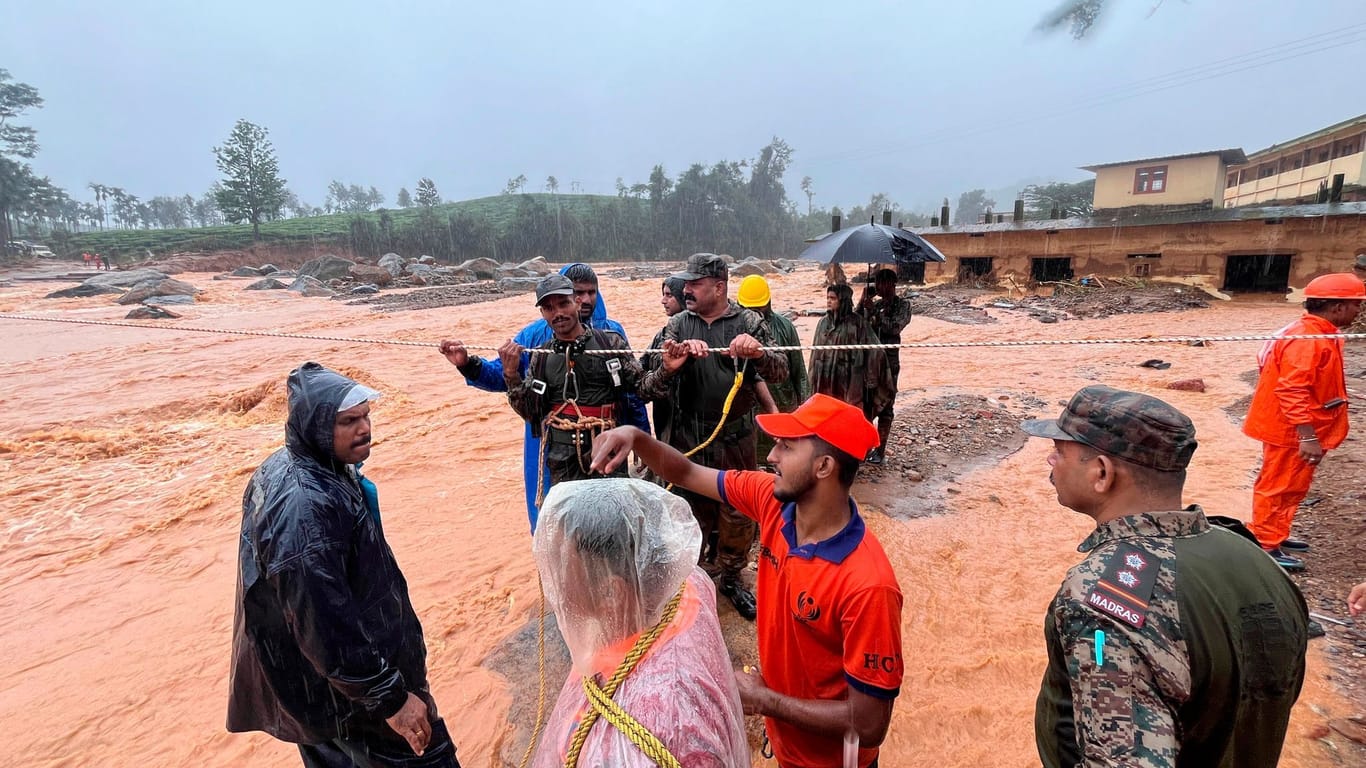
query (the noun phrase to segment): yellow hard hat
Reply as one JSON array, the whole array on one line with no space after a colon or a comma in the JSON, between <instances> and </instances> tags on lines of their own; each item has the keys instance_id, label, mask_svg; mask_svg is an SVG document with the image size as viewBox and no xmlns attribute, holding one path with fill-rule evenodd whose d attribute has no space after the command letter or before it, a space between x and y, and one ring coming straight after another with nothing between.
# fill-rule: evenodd
<instances>
[{"instance_id":1,"label":"yellow hard hat","mask_svg":"<svg viewBox=\"0 0 1366 768\"><path fill-rule=\"evenodd\" d=\"M751 275L744 278L740 284L737 294L737 302L744 307L754 309L761 308L769 304L771 299L769 286L763 276Z\"/></svg>"}]
</instances>

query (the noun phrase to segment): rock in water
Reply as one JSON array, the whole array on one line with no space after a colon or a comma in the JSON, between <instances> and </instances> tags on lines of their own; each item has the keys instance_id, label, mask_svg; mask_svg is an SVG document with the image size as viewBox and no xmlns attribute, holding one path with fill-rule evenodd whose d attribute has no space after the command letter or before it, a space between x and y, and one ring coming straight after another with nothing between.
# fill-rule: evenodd
<instances>
[{"instance_id":1,"label":"rock in water","mask_svg":"<svg viewBox=\"0 0 1366 768\"><path fill-rule=\"evenodd\" d=\"M123 287L130 287L149 280L161 280L166 279L168 275L158 270L147 268L141 268L127 271L107 272L92 277L86 280L84 284Z\"/></svg>"},{"instance_id":2,"label":"rock in water","mask_svg":"<svg viewBox=\"0 0 1366 768\"><path fill-rule=\"evenodd\" d=\"M402 274L405 261L402 256L396 253L385 253L378 261L378 266L383 268L390 273L391 277L397 277Z\"/></svg>"},{"instance_id":3,"label":"rock in water","mask_svg":"<svg viewBox=\"0 0 1366 768\"><path fill-rule=\"evenodd\" d=\"M265 278L246 286L244 290L270 290L283 289L287 288L286 284L274 278Z\"/></svg>"},{"instance_id":4,"label":"rock in water","mask_svg":"<svg viewBox=\"0 0 1366 768\"><path fill-rule=\"evenodd\" d=\"M157 306L141 306L132 310L126 315L126 319L176 319L182 317L179 314Z\"/></svg>"},{"instance_id":5,"label":"rock in water","mask_svg":"<svg viewBox=\"0 0 1366 768\"><path fill-rule=\"evenodd\" d=\"M537 284L541 278L533 277L510 277L500 279L497 284L500 291L506 293L517 293L534 291Z\"/></svg>"},{"instance_id":6,"label":"rock in water","mask_svg":"<svg viewBox=\"0 0 1366 768\"><path fill-rule=\"evenodd\" d=\"M500 264L492 259L484 257L480 257L468 260L462 264L458 265L458 269L464 270L469 272L480 279L496 279Z\"/></svg>"},{"instance_id":7,"label":"rock in water","mask_svg":"<svg viewBox=\"0 0 1366 768\"><path fill-rule=\"evenodd\" d=\"M104 294L123 294L122 289L113 286L84 283L83 284L60 290L47 294L45 298L73 298L86 297Z\"/></svg>"},{"instance_id":8,"label":"rock in water","mask_svg":"<svg viewBox=\"0 0 1366 768\"><path fill-rule=\"evenodd\" d=\"M370 283L356 286L349 291L350 295L370 295L379 293L379 287Z\"/></svg>"},{"instance_id":9,"label":"rock in water","mask_svg":"<svg viewBox=\"0 0 1366 768\"><path fill-rule=\"evenodd\" d=\"M350 268L350 275L360 282L373 284L377 286L384 286L389 285L396 275L385 265L376 266L357 264Z\"/></svg>"},{"instance_id":10,"label":"rock in water","mask_svg":"<svg viewBox=\"0 0 1366 768\"><path fill-rule=\"evenodd\" d=\"M179 295L192 297L199 290L194 286L188 283L171 278L166 278L159 280L150 280L135 285L119 299L117 303L126 305L141 303L147 298L157 296L172 296Z\"/></svg>"},{"instance_id":11,"label":"rock in water","mask_svg":"<svg viewBox=\"0 0 1366 768\"><path fill-rule=\"evenodd\" d=\"M327 254L316 259L310 260L300 267L298 271L298 275L313 277L321 281L347 277L351 268L356 263L331 254Z\"/></svg>"},{"instance_id":12,"label":"rock in water","mask_svg":"<svg viewBox=\"0 0 1366 768\"><path fill-rule=\"evenodd\" d=\"M304 296L315 297L332 297L336 293L315 278L307 275L304 275L297 278L288 288L289 291L297 292Z\"/></svg>"},{"instance_id":13,"label":"rock in water","mask_svg":"<svg viewBox=\"0 0 1366 768\"><path fill-rule=\"evenodd\" d=\"M183 295L159 295L146 298L142 303L147 306L176 305L192 305L196 302L193 296Z\"/></svg>"},{"instance_id":14,"label":"rock in water","mask_svg":"<svg viewBox=\"0 0 1366 768\"><path fill-rule=\"evenodd\" d=\"M248 266L242 266L232 271L230 274L237 277L259 277L263 275L263 273L260 269Z\"/></svg>"}]
</instances>

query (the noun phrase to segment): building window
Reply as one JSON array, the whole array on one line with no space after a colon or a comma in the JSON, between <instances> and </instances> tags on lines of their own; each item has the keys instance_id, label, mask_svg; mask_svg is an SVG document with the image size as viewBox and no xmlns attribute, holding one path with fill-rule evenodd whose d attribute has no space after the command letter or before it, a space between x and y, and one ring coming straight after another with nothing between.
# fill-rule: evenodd
<instances>
[{"instance_id":1,"label":"building window","mask_svg":"<svg viewBox=\"0 0 1366 768\"><path fill-rule=\"evenodd\" d=\"M1238 180L1238 173L1231 173L1227 175L1226 182L1226 188L1231 188L1237 186Z\"/></svg>"},{"instance_id":2,"label":"building window","mask_svg":"<svg viewBox=\"0 0 1366 768\"><path fill-rule=\"evenodd\" d=\"M1127 254L1127 258L1141 260L1156 259L1160 259L1162 254L1159 252L1153 252L1151 253L1133 253Z\"/></svg>"},{"instance_id":3,"label":"building window","mask_svg":"<svg viewBox=\"0 0 1366 768\"><path fill-rule=\"evenodd\" d=\"M1260 167L1258 171L1258 178L1261 179L1270 177L1276 174L1276 166L1273 164L1268 164Z\"/></svg>"},{"instance_id":4,"label":"building window","mask_svg":"<svg viewBox=\"0 0 1366 768\"><path fill-rule=\"evenodd\" d=\"M1135 170L1134 194L1139 194L1164 192L1165 188L1167 165L1139 168Z\"/></svg>"},{"instance_id":5,"label":"building window","mask_svg":"<svg viewBox=\"0 0 1366 768\"><path fill-rule=\"evenodd\" d=\"M1148 263L1136 263L1133 268L1133 277L1151 277L1151 265Z\"/></svg>"}]
</instances>

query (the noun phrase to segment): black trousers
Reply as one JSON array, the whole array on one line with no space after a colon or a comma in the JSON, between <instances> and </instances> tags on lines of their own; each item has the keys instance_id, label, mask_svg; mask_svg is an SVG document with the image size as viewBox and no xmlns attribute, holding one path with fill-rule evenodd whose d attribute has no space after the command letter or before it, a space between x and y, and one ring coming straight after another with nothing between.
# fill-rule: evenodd
<instances>
[{"instance_id":1,"label":"black trousers","mask_svg":"<svg viewBox=\"0 0 1366 768\"><path fill-rule=\"evenodd\" d=\"M319 744L299 745L304 768L461 768L456 756L456 749L442 719L433 722L431 740L422 756L414 755L404 741L402 745L386 740L381 744L352 739L335 739Z\"/></svg>"}]
</instances>

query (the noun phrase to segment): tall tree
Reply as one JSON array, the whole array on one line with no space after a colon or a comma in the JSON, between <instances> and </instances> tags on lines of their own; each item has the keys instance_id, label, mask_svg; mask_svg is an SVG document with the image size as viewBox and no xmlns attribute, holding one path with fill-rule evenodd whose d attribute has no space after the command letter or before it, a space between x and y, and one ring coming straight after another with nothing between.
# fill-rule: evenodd
<instances>
[{"instance_id":1,"label":"tall tree","mask_svg":"<svg viewBox=\"0 0 1366 768\"><path fill-rule=\"evenodd\" d=\"M411 195L407 189L404 187L398 191L396 198L396 204L401 208L408 208L412 206L413 202Z\"/></svg>"},{"instance_id":2,"label":"tall tree","mask_svg":"<svg viewBox=\"0 0 1366 768\"><path fill-rule=\"evenodd\" d=\"M558 194L559 183L555 176L551 175L547 177L545 188L550 194Z\"/></svg>"},{"instance_id":3,"label":"tall tree","mask_svg":"<svg viewBox=\"0 0 1366 768\"><path fill-rule=\"evenodd\" d=\"M260 222L277 217L285 200L285 180L280 177L277 159L266 129L240 119L224 146L214 148L218 168L224 176L221 190L215 195L218 207L228 221L235 223L246 221L252 223L254 240L260 240Z\"/></svg>"},{"instance_id":4,"label":"tall tree","mask_svg":"<svg viewBox=\"0 0 1366 768\"><path fill-rule=\"evenodd\" d=\"M527 181L525 174L520 174L516 177L509 179L502 193L506 195L516 194L523 189Z\"/></svg>"},{"instance_id":5,"label":"tall tree","mask_svg":"<svg viewBox=\"0 0 1366 768\"><path fill-rule=\"evenodd\" d=\"M987 196L985 189L974 189L960 194L957 209L953 214L953 221L957 224L970 224L977 223L979 217L987 210L996 205L995 201Z\"/></svg>"},{"instance_id":6,"label":"tall tree","mask_svg":"<svg viewBox=\"0 0 1366 768\"><path fill-rule=\"evenodd\" d=\"M1030 185L1025 187L1022 194L1029 218L1040 219L1048 218L1056 205L1062 217L1087 216L1093 212L1093 204L1095 180L1091 179L1075 183L1056 182L1043 185Z\"/></svg>"},{"instance_id":7,"label":"tall tree","mask_svg":"<svg viewBox=\"0 0 1366 768\"><path fill-rule=\"evenodd\" d=\"M441 203L441 198L435 185L433 180L427 177L423 177L419 182L417 186L417 203L421 206L429 208L433 207Z\"/></svg>"},{"instance_id":8,"label":"tall tree","mask_svg":"<svg viewBox=\"0 0 1366 768\"><path fill-rule=\"evenodd\" d=\"M813 209L813 202L814 194L813 181L810 176L804 176L800 183L801 190L808 198L808 217L812 215Z\"/></svg>"},{"instance_id":9,"label":"tall tree","mask_svg":"<svg viewBox=\"0 0 1366 768\"><path fill-rule=\"evenodd\" d=\"M13 239L10 221L12 212L25 205L34 188L35 179L28 165L18 160L34 157L38 149L35 129L10 122L28 110L42 107L43 101L36 89L27 84L13 81L8 71L0 67L0 253L3 253L3 245Z\"/></svg>"}]
</instances>

